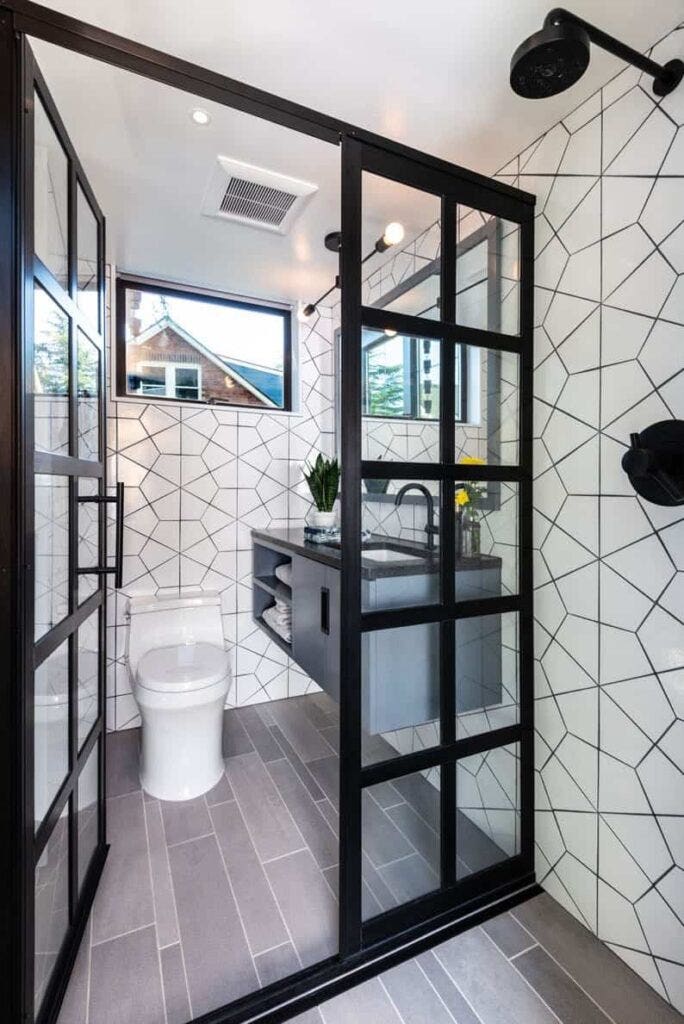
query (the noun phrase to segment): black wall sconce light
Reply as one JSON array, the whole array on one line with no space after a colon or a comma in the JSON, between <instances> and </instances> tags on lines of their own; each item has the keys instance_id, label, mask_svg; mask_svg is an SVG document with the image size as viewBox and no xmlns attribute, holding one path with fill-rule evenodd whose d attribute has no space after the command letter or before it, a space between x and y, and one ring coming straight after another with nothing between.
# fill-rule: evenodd
<instances>
[{"instance_id":1,"label":"black wall sconce light","mask_svg":"<svg viewBox=\"0 0 684 1024\"><path fill-rule=\"evenodd\" d=\"M527 38L516 50L511 60L510 85L517 94L525 98L546 98L557 94L574 85L586 70L590 57L590 42L638 68L653 77L653 92L660 97L667 95L680 83L684 74L684 62L676 58L661 65L565 9L557 8L547 14L541 30Z\"/></svg>"},{"instance_id":2,"label":"black wall sconce light","mask_svg":"<svg viewBox=\"0 0 684 1024\"><path fill-rule=\"evenodd\" d=\"M630 447L622 458L622 465L638 495L652 503L665 506L674 506L684 504L684 421L674 419L659 422L650 426L640 433L630 434Z\"/></svg>"}]
</instances>

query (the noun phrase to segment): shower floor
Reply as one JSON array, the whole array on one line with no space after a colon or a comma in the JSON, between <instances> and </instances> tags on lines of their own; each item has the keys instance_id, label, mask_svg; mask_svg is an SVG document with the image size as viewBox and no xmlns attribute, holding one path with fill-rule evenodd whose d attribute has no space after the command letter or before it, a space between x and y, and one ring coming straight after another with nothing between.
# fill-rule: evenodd
<instances>
[{"instance_id":1,"label":"shower floor","mask_svg":"<svg viewBox=\"0 0 684 1024\"><path fill-rule=\"evenodd\" d=\"M111 848L58 1024L181 1024L337 952L337 864L338 708L322 693L224 713L225 776L210 794L187 802L165 803L142 792L138 776L138 729L108 736L108 836ZM542 896L480 928L474 929L300 1016L298 1024L343 1024L378 1020L388 1024L558 1024L643 1024L647 1019L669 1024L684 1020L549 897ZM396 904L437 876L436 793L427 781L413 777L411 787L384 789L366 810L364 860L364 911L368 916ZM473 855L481 865L489 840L475 829ZM408 844L414 852L392 861L391 852ZM607 994L604 1015L591 985ZM568 962L582 989L565 971Z\"/></svg>"}]
</instances>

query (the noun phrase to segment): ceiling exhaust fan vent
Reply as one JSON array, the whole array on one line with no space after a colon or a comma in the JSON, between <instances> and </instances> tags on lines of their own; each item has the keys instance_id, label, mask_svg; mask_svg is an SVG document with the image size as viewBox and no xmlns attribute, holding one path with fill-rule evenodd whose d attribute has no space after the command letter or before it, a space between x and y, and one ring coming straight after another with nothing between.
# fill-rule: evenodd
<instances>
[{"instance_id":1,"label":"ceiling exhaust fan vent","mask_svg":"<svg viewBox=\"0 0 684 1024\"><path fill-rule=\"evenodd\" d=\"M287 233L313 193L317 191L316 185L236 161L226 157L218 156L202 207L204 214L283 234Z\"/></svg>"}]
</instances>

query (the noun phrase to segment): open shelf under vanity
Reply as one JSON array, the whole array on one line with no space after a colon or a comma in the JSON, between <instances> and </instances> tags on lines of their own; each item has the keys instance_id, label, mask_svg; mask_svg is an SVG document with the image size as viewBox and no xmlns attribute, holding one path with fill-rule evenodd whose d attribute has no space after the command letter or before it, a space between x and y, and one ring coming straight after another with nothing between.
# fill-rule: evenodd
<instances>
[{"instance_id":1,"label":"open shelf under vanity","mask_svg":"<svg viewBox=\"0 0 684 1024\"><path fill-rule=\"evenodd\" d=\"M282 565L292 566L292 557L284 551L259 543L253 543L253 616L270 640L288 655L292 656L292 644L279 634L263 617L264 611L275 606L276 600L292 607L292 588L276 577L275 570Z\"/></svg>"}]
</instances>

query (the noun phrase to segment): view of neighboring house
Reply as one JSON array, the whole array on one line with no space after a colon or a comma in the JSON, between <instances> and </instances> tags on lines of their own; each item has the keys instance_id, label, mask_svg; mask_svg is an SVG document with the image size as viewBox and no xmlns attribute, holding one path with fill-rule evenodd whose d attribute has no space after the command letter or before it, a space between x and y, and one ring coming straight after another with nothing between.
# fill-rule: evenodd
<instances>
[{"instance_id":1,"label":"view of neighboring house","mask_svg":"<svg viewBox=\"0 0 684 1024\"><path fill-rule=\"evenodd\" d=\"M230 404L271 408L283 408L284 380L282 371L222 358L210 351L169 316L165 316L136 337L126 342L127 393L131 394L187 400L230 402Z\"/></svg>"}]
</instances>

